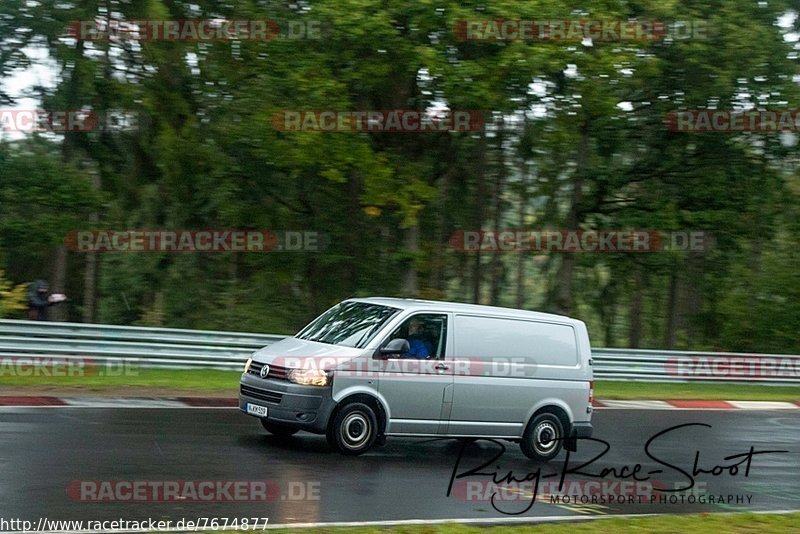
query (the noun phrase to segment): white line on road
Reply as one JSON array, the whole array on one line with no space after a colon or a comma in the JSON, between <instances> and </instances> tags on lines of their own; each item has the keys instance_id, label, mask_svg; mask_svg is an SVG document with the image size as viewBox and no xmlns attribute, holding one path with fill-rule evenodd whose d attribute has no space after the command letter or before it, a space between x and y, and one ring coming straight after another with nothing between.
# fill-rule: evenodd
<instances>
[{"instance_id":1,"label":"white line on road","mask_svg":"<svg viewBox=\"0 0 800 534\"><path fill-rule=\"evenodd\" d=\"M555 522L590 521L616 518L621 519L674 516L679 517L686 514L646 513L648 514L625 514L558 516L519 517L475 518L432 519L337 522L296 523L268 524L265 529L312 529L346 527L381 527L427 525L463 524L468 525L492 525L533 524ZM86 534L90 532L98 534L141 534L153 532L147 529L127 530L86 530L42 531L38 534ZM787 510L732 512L712 512L718 516L732 516L744 514L773 515L782 515L796 513L800 513L800 509L789 509ZM185 529L169 528L156 531L175 533L220 530L209 528ZM20 534L20 531L2 531L0 534Z\"/></svg>"},{"instance_id":2,"label":"white line on road","mask_svg":"<svg viewBox=\"0 0 800 534\"><path fill-rule=\"evenodd\" d=\"M726 401L738 409L753 410L773 410L796 409L800 408L800 406L790 402L766 401Z\"/></svg>"}]
</instances>

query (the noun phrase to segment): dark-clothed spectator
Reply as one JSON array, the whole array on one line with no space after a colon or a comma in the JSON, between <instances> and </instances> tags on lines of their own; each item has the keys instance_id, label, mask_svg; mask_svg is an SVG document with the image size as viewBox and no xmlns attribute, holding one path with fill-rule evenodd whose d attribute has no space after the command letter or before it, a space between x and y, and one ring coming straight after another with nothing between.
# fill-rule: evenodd
<instances>
[{"instance_id":1,"label":"dark-clothed spectator","mask_svg":"<svg viewBox=\"0 0 800 534\"><path fill-rule=\"evenodd\" d=\"M50 292L49 284L44 280L36 280L30 287L28 294L28 305L29 309L28 316L29 320L48 321L48 307L62 302L67 298L62 294Z\"/></svg>"}]
</instances>

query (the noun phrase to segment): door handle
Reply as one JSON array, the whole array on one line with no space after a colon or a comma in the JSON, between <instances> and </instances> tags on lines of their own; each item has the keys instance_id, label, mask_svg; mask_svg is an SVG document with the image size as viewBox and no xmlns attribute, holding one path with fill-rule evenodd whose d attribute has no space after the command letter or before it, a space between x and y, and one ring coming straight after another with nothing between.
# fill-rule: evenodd
<instances>
[{"instance_id":1,"label":"door handle","mask_svg":"<svg viewBox=\"0 0 800 534\"><path fill-rule=\"evenodd\" d=\"M438 363L435 367L436 370L441 371L448 370L449 368L450 367L446 365L441 363L439 365Z\"/></svg>"}]
</instances>

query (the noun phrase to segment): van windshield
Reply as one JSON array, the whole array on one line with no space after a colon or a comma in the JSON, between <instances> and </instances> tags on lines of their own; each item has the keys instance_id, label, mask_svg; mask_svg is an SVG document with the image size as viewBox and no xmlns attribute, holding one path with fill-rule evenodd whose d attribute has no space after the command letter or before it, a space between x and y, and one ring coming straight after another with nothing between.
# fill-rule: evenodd
<instances>
[{"instance_id":1,"label":"van windshield","mask_svg":"<svg viewBox=\"0 0 800 534\"><path fill-rule=\"evenodd\" d=\"M295 337L306 340L357 348L364 348L386 322L397 313L399 309L381 305L359 302L342 302L325 312L298 333Z\"/></svg>"}]
</instances>

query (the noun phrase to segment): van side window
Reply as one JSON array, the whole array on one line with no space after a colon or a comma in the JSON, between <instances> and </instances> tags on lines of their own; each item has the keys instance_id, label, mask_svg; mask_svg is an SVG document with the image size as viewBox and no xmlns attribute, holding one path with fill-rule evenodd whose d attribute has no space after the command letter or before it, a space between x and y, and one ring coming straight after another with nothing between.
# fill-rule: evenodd
<instances>
[{"instance_id":1,"label":"van side window","mask_svg":"<svg viewBox=\"0 0 800 534\"><path fill-rule=\"evenodd\" d=\"M432 359L444 359L446 346L447 330L447 315L443 314L415 314L407 319L385 340L384 345L390 341L399 338L409 340L409 353L401 356L401 358Z\"/></svg>"}]
</instances>

